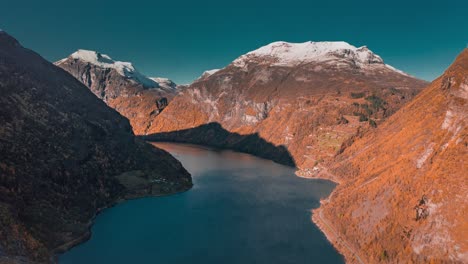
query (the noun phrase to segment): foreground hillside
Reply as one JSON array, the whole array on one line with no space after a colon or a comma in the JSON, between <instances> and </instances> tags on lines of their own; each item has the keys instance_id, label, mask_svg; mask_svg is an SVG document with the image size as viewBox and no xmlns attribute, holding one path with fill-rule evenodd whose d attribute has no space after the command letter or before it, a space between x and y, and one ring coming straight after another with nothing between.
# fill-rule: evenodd
<instances>
[{"instance_id":1,"label":"foreground hillside","mask_svg":"<svg viewBox=\"0 0 468 264\"><path fill-rule=\"evenodd\" d=\"M312 177L321 171L321 164L335 155L343 143L364 128L375 127L416 95L427 83L405 74L384 63L382 59L365 47L357 48L345 42L313 42L297 43L275 42L243 55L223 69L206 72L203 76L178 94L161 113L153 118L150 126L143 130L134 127L136 134L147 135L149 139L180 141L211 145L214 138L206 135L212 134L213 126L205 126L210 123L217 123L223 130L235 134L215 139L217 147L232 148L275 160L290 165L291 156L294 164L301 169L301 175Z\"/></svg>"},{"instance_id":2,"label":"foreground hillside","mask_svg":"<svg viewBox=\"0 0 468 264\"><path fill-rule=\"evenodd\" d=\"M171 80L164 78L149 78L138 72L131 62L116 61L107 55L95 51L85 50L78 50L66 58L56 62L55 64L68 72L85 85L97 96L103 100L110 106L129 119L131 124L135 131L143 130L150 126L152 118L161 112L175 95L179 87Z\"/></svg>"},{"instance_id":3,"label":"foreground hillside","mask_svg":"<svg viewBox=\"0 0 468 264\"><path fill-rule=\"evenodd\" d=\"M337 157L334 171L343 183L334 192L329 201L325 201L321 208L314 213L314 220L320 225L327 235L347 257L350 262L374 263L380 261L386 261L392 263L468 263L468 257L468 187L467 183L468 175L468 49L465 49L445 73L431 84L413 100L391 117L375 131L364 135Z\"/></svg>"},{"instance_id":4,"label":"foreground hillside","mask_svg":"<svg viewBox=\"0 0 468 264\"><path fill-rule=\"evenodd\" d=\"M52 262L54 254L66 249L87 238L92 219L100 210L122 199L151 195L161 195L185 190L191 186L191 177L180 163L169 154L136 139L127 120L107 106L72 76L48 62L35 53L22 47L16 40L3 31L0 31L0 193L0 263Z\"/></svg>"}]
</instances>

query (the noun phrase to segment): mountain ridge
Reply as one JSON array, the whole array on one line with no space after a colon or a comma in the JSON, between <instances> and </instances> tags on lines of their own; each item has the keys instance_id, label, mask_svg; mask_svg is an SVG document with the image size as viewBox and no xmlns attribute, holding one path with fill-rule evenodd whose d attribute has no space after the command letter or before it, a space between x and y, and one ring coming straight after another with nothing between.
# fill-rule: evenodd
<instances>
[{"instance_id":1,"label":"mountain ridge","mask_svg":"<svg viewBox=\"0 0 468 264\"><path fill-rule=\"evenodd\" d=\"M123 77L142 85L145 88L160 88L164 90L174 90L177 86L173 81L167 78L155 77L148 77L139 72L133 65L131 62L118 61L114 60L109 56L105 54L96 51L90 50L79 49L75 52L74 52L67 57L57 61L53 63L58 66L66 63L71 59L80 61L91 64L98 67L105 69L114 69Z\"/></svg>"},{"instance_id":2,"label":"mountain ridge","mask_svg":"<svg viewBox=\"0 0 468 264\"><path fill-rule=\"evenodd\" d=\"M449 68L411 101L374 131L365 133L341 153L329 165L331 169L343 182L313 215L314 220L334 243L345 255L351 263L356 262L355 253L366 262L388 261L394 263L408 262L419 263L463 263L468 261L468 244L466 240L467 216L466 200L468 196L466 177L468 154L467 148L468 90L468 49L464 49ZM334 231L323 225L325 221Z\"/></svg>"},{"instance_id":3,"label":"mountain ridge","mask_svg":"<svg viewBox=\"0 0 468 264\"><path fill-rule=\"evenodd\" d=\"M54 64L68 72L85 85L98 97L104 101L110 106L129 119L131 124L134 129L143 129L149 126L151 121L149 117L159 114L167 105L183 86L179 86L169 79L158 77L147 77L138 72L132 64L128 62L114 61L107 55L92 51L84 50L80 50Z\"/></svg>"},{"instance_id":4,"label":"mountain ridge","mask_svg":"<svg viewBox=\"0 0 468 264\"><path fill-rule=\"evenodd\" d=\"M317 62L322 62L339 59L351 60L357 68L366 68L373 64L382 65L401 74L409 75L387 64L385 64L381 57L373 52L366 46L356 47L344 41L318 41L320 42L309 41L301 43L295 43L283 41L276 41L249 52L235 59L232 64L236 66L243 67L246 61L259 58L268 61L268 58L275 60L272 65L293 66L304 63Z\"/></svg>"},{"instance_id":5,"label":"mountain ridge","mask_svg":"<svg viewBox=\"0 0 468 264\"><path fill-rule=\"evenodd\" d=\"M154 147L136 138L131 129L129 121L107 106L71 75L47 61L35 52L22 47L16 39L1 30L0 35L0 89L1 93L0 128L0 263L55 263L54 255L89 238L91 221L100 210L125 199L154 195L162 195L186 190L191 187L191 177L179 162L167 152Z\"/></svg>"}]
</instances>

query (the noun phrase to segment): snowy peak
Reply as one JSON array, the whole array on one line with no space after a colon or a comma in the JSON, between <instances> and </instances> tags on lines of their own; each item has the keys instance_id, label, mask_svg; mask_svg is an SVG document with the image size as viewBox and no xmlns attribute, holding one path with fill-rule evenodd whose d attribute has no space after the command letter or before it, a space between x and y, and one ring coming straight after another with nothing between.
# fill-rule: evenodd
<instances>
[{"instance_id":1,"label":"snowy peak","mask_svg":"<svg viewBox=\"0 0 468 264\"><path fill-rule=\"evenodd\" d=\"M94 51L80 49L70 55L73 59L79 59L83 61L89 62L93 64L100 65L106 65L115 64L115 62L110 56ZM125 64L130 64L131 66L130 62Z\"/></svg>"},{"instance_id":2,"label":"snowy peak","mask_svg":"<svg viewBox=\"0 0 468 264\"><path fill-rule=\"evenodd\" d=\"M175 83L171 80L167 78L157 77L150 77L151 80L158 84L158 87L168 91L175 91L177 88L177 84Z\"/></svg>"},{"instance_id":3,"label":"snowy peak","mask_svg":"<svg viewBox=\"0 0 468 264\"><path fill-rule=\"evenodd\" d=\"M132 63L128 62L117 61L113 60L110 56L95 51L79 49L75 52L71 54L68 58L63 59L55 63L57 65L64 63L70 59L75 60L79 60L96 66L102 68L110 69L114 69L122 76L137 82L148 88L158 87L158 84L149 78L145 76L136 70Z\"/></svg>"},{"instance_id":4,"label":"snowy peak","mask_svg":"<svg viewBox=\"0 0 468 264\"><path fill-rule=\"evenodd\" d=\"M361 66L372 64L383 64L383 60L371 51L365 46L358 48L346 42L341 41L335 42L314 42L310 41L302 43L291 43L281 41L272 43L250 52L240 57L233 62L235 66L243 67L249 60L261 58L268 58L273 61L275 65L294 66L301 63L314 62L321 62L340 59L352 60L356 65Z\"/></svg>"},{"instance_id":5,"label":"snowy peak","mask_svg":"<svg viewBox=\"0 0 468 264\"><path fill-rule=\"evenodd\" d=\"M121 75L126 76L126 72L127 73L135 72L135 68L133 66L131 62L114 61L111 57L105 54L102 54L98 52L89 50L81 50L81 49L69 55L71 58L79 60L90 63L97 66L104 68L113 68L117 70Z\"/></svg>"}]
</instances>

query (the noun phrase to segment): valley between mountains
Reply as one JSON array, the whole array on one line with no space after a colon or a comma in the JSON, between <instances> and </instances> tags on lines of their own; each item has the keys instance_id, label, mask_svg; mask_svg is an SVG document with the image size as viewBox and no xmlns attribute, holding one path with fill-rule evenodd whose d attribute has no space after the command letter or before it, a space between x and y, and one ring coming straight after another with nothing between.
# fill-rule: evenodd
<instances>
[{"instance_id":1,"label":"valley between mountains","mask_svg":"<svg viewBox=\"0 0 468 264\"><path fill-rule=\"evenodd\" d=\"M174 94L144 96L142 92L138 101L143 102L149 98L157 103L161 95L170 102L155 114L135 117L119 106L114 107L130 119L135 133L148 140L192 143L236 150L267 158L283 164L298 167L297 176L329 179L341 183L329 199L313 215L313 221L317 223L350 263L401 262L468 262L466 237L467 161L467 141L466 134L468 71L467 50L463 51L446 73L431 84L406 74L384 63L383 59L365 47L357 48L345 42L315 42L297 43L275 42L241 56L222 69L207 71L189 86L177 88ZM84 59L71 56L56 64L80 79L83 74L68 65L83 63ZM139 103L131 103L137 108ZM144 107L139 112L146 113Z\"/></svg>"},{"instance_id":2,"label":"valley between mountains","mask_svg":"<svg viewBox=\"0 0 468 264\"><path fill-rule=\"evenodd\" d=\"M192 186L190 175L175 158L165 151L150 146L143 141L164 141L198 144L248 153L296 168L299 177L328 179L340 184L314 213L312 219L349 263L468 263L467 167L468 67L468 49L464 49L442 76L429 83L394 68L367 47L356 47L345 42L306 42L302 43L274 42L240 56L221 69L209 70L189 85L178 85L164 77L145 77L132 63L119 61L97 51L79 50L52 64L22 46L12 36L0 31L0 81L2 92L0 118L5 125L0 128L1 151L0 172L0 224L0 263L4 263L54 262L54 255L89 237L89 225L98 211L124 199L184 191Z\"/></svg>"},{"instance_id":3,"label":"valley between mountains","mask_svg":"<svg viewBox=\"0 0 468 264\"><path fill-rule=\"evenodd\" d=\"M313 218L349 262L372 263L381 261L400 262L468 262L466 211L467 187L467 140L466 136L468 71L467 50L463 51L446 73L429 85L386 64L381 58L366 47L357 48L344 42L315 42L297 43L275 42L241 56L223 69L208 71L187 87L183 87L168 96L169 104L155 114L142 119L127 115L125 110L120 112L134 122L134 133L148 140L185 142L232 149L253 154L298 168L297 174L303 177L331 179L341 184L329 199L314 213ZM57 64L78 78L84 74L67 66L72 63L72 56ZM83 58L75 58L73 63L82 63Z\"/></svg>"}]
</instances>

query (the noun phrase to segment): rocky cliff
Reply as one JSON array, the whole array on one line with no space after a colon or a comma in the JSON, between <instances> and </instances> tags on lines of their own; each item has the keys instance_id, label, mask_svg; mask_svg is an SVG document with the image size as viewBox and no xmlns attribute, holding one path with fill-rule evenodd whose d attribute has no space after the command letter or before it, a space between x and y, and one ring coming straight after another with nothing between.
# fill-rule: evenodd
<instances>
[{"instance_id":1,"label":"rocky cliff","mask_svg":"<svg viewBox=\"0 0 468 264\"><path fill-rule=\"evenodd\" d=\"M36 262L41 263L54 262L54 254L64 250L87 238L91 222L96 213L122 199L153 195L168 194L188 189L191 185L191 177L178 161L165 151L153 147L135 138L128 121L91 93L89 89L68 73L48 62L32 51L24 48L13 38L3 31L0 31L0 205L0 263Z\"/></svg>"},{"instance_id":2,"label":"rocky cliff","mask_svg":"<svg viewBox=\"0 0 468 264\"><path fill-rule=\"evenodd\" d=\"M167 105L177 92L178 86L173 82L166 78L149 78L140 73L130 62L115 61L109 56L95 51L85 50L78 50L66 58L56 62L55 64L68 72L84 84L97 96L103 100L110 106L129 119L132 126L136 131L143 130L150 126L152 118L161 112Z\"/></svg>"},{"instance_id":3,"label":"rocky cliff","mask_svg":"<svg viewBox=\"0 0 468 264\"><path fill-rule=\"evenodd\" d=\"M217 123L227 131L241 135L257 135L258 138L282 149L287 149L304 176L315 177L323 171L321 164L335 155L340 149L341 145L361 130L377 126L385 119L414 97L427 83L403 73L384 63L382 59L365 47L357 48L345 42L313 42L297 43L275 42L239 57L225 68L206 72L203 76L178 94L159 116L154 117L146 129L135 129L135 134L151 135L163 133L166 140L172 138L189 142L195 142L210 145L211 140L205 136L206 132L197 128L197 133L184 133L185 138L175 131L191 129L210 123ZM274 148L263 149L260 141L258 147L253 147L254 154L273 159L278 156ZM227 141L221 147L237 149L238 141ZM251 146L256 146L256 142L250 142ZM160 134L153 137L160 140ZM329 175L321 173L323 178Z\"/></svg>"},{"instance_id":4,"label":"rocky cliff","mask_svg":"<svg viewBox=\"0 0 468 264\"><path fill-rule=\"evenodd\" d=\"M314 214L314 219L322 228L328 236L346 256L349 262L370 263L382 262L395 263L468 263L467 221L468 177L468 49L465 49L443 75L434 81L415 98L375 130L365 134L336 158L333 171L343 182Z\"/></svg>"}]
</instances>

